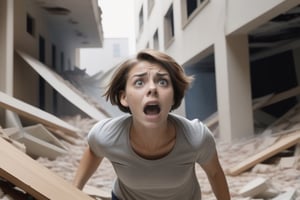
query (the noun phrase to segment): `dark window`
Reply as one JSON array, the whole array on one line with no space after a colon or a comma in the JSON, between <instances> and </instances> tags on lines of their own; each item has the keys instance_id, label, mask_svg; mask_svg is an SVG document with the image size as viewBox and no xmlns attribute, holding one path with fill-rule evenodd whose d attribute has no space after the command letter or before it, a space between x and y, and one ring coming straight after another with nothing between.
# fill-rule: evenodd
<instances>
[{"instance_id":1,"label":"dark window","mask_svg":"<svg viewBox=\"0 0 300 200\"><path fill-rule=\"evenodd\" d=\"M40 62L45 63L46 59L45 55L46 57L45 39L41 36L39 36L39 61L42 61Z\"/></svg>"},{"instance_id":2,"label":"dark window","mask_svg":"<svg viewBox=\"0 0 300 200\"><path fill-rule=\"evenodd\" d=\"M39 108L43 109L44 111L45 107L45 88L46 86L45 81L40 75L39 80ZM39 36L39 61L45 64L46 59L45 54L46 49L45 48L45 39L41 36Z\"/></svg>"},{"instance_id":3,"label":"dark window","mask_svg":"<svg viewBox=\"0 0 300 200\"><path fill-rule=\"evenodd\" d=\"M39 108L43 110L45 109L45 80L41 77L39 77Z\"/></svg>"},{"instance_id":4,"label":"dark window","mask_svg":"<svg viewBox=\"0 0 300 200\"><path fill-rule=\"evenodd\" d=\"M33 17L32 17L28 14L27 13L26 20L26 29L27 33L28 33L33 36L36 34L34 32L35 28L35 21Z\"/></svg>"},{"instance_id":5,"label":"dark window","mask_svg":"<svg viewBox=\"0 0 300 200\"><path fill-rule=\"evenodd\" d=\"M199 0L189 0L185 1L187 2L187 12L188 18L190 16L197 7L197 1Z\"/></svg>"},{"instance_id":6,"label":"dark window","mask_svg":"<svg viewBox=\"0 0 300 200\"><path fill-rule=\"evenodd\" d=\"M56 47L53 43L52 45L52 68L55 72L56 68Z\"/></svg>"},{"instance_id":7,"label":"dark window","mask_svg":"<svg viewBox=\"0 0 300 200\"><path fill-rule=\"evenodd\" d=\"M53 98L52 96L53 100L53 111L56 115L58 110L58 108L57 110L58 106L58 92L57 91L53 89Z\"/></svg>"},{"instance_id":8,"label":"dark window","mask_svg":"<svg viewBox=\"0 0 300 200\"><path fill-rule=\"evenodd\" d=\"M64 70L64 52L61 52L60 61L60 72L63 72Z\"/></svg>"}]
</instances>

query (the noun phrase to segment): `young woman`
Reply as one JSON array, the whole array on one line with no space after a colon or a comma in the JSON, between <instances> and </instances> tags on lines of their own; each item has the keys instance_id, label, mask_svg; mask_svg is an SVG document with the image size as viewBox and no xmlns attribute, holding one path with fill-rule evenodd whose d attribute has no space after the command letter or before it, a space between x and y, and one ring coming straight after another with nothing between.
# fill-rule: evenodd
<instances>
[{"instance_id":1,"label":"young woman","mask_svg":"<svg viewBox=\"0 0 300 200\"><path fill-rule=\"evenodd\" d=\"M121 64L110 83L105 95L107 99L127 114L119 117L106 119L99 122L92 128L88 136L88 142L89 146L84 153L74 180L74 185L81 189L98 167L104 157L111 161L117 176L112 189L112 199L123 200L201 200L201 190L195 172L195 164L198 163L206 173L217 200L229 200L230 196L225 176L218 158L214 138L206 126L198 120L189 120L181 116L173 114L170 112L179 107L186 91L192 81L191 77L186 76L181 66L172 58L164 53L149 49L140 52L134 57Z\"/></svg>"}]
</instances>

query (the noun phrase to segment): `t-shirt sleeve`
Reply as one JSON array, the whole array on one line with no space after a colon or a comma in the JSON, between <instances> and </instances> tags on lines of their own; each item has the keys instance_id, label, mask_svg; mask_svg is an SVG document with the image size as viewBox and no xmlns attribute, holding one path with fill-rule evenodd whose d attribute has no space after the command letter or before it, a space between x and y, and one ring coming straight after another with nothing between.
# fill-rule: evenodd
<instances>
[{"instance_id":1,"label":"t-shirt sleeve","mask_svg":"<svg viewBox=\"0 0 300 200\"><path fill-rule=\"evenodd\" d=\"M103 155L102 146L101 142L103 142L101 138L101 132L103 132L103 128L107 120L102 120L94 125L90 131L89 131L87 139L88 144L92 152L96 155L100 157L101 157L105 156Z\"/></svg>"},{"instance_id":2,"label":"t-shirt sleeve","mask_svg":"<svg viewBox=\"0 0 300 200\"><path fill-rule=\"evenodd\" d=\"M199 122L199 127L198 131L200 131L201 137L201 143L197 151L197 158L196 162L200 164L203 164L210 160L216 151L216 145L214 137L211 132L207 127L206 125L205 125L201 122Z\"/></svg>"}]
</instances>

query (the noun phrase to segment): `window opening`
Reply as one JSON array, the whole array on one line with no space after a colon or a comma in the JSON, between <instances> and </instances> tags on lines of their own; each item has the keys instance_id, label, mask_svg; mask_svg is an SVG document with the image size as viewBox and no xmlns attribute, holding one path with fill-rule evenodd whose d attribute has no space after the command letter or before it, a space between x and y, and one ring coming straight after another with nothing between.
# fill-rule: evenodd
<instances>
[{"instance_id":1,"label":"window opening","mask_svg":"<svg viewBox=\"0 0 300 200\"><path fill-rule=\"evenodd\" d=\"M33 36L35 35L35 21L33 17L28 14L27 13L26 20L26 29L27 33L28 33Z\"/></svg>"}]
</instances>

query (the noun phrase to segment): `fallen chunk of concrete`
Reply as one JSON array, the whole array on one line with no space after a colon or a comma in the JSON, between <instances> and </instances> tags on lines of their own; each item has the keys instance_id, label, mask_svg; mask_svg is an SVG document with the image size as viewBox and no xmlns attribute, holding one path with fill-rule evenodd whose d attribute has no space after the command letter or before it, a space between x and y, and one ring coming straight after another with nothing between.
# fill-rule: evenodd
<instances>
[{"instance_id":1,"label":"fallen chunk of concrete","mask_svg":"<svg viewBox=\"0 0 300 200\"><path fill-rule=\"evenodd\" d=\"M268 189L269 187L268 179L262 178L260 177L253 180L244 186L239 192L240 195L244 197L252 197L256 196L261 193L262 193Z\"/></svg>"},{"instance_id":2,"label":"fallen chunk of concrete","mask_svg":"<svg viewBox=\"0 0 300 200\"><path fill-rule=\"evenodd\" d=\"M296 189L292 188L283 193L279 195L272 199L273 200L295 200L296 198Z\"/></svg>"}]
</instances>

